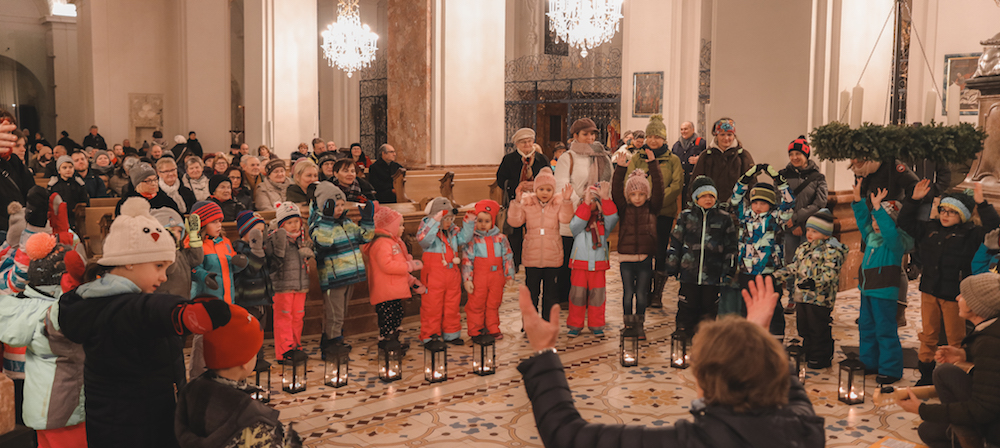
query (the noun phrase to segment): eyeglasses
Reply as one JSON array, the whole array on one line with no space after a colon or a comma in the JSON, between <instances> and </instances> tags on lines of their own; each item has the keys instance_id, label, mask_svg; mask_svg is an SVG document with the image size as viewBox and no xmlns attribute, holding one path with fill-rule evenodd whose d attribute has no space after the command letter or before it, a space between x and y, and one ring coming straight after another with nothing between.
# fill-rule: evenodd
<instances>
[{"instance_id":1,"label":"eyeglasses","mask_svg":"<svg viewBox=\"0 0 1000 448\"><path fill-rule=\"evenodd\" d=\"M177 168L172 168L174 169L168 169L159 171L160 174L175 173L177 172Z\"/></svg>"},{"instance_id":2,"label":"eyeglasses","mask_svg":"<svg viewBox=\"0 0 1000 448\"><path fill-rule=\"evenodd\" d=\"M142 183L150 185L156 185L158 182L158 178L151 178L153 179L148 179L141 182Z\"/></svg>"},{"instance_id":3,"label":"eyeglasses","mask_svg":"<svg viewBox=\"0 0 1000 448\"><path fill-rule=\"evenodd\" d=\"M953 209L941 206L939 206L937 210L939 215L949 214L952 215L959 215L959 212Z\"/></svg>"}]
</instances>

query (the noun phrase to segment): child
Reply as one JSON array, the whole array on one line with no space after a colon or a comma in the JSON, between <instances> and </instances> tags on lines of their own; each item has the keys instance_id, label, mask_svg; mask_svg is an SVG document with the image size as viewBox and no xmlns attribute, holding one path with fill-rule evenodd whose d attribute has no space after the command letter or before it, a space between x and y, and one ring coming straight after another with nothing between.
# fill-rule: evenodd
<instances>
[{"instance_id":1,"label":"child","mask_svg":"<svg viewBox=\"0 0 1000 448\"><path fill-rule=\"evenodd\" d=\"M84 180L77 175L74 167L73 160L70 156L62 156L57 159L57 175L51 177L48 183L48 189L49 193L58 193L67 205L69 216L69 223L72 229L76 229L75 210L76 204L83 203L89 206L90 203Z\"/></svg>"},{"instance_id":2,"label":"child","mask_svg":"<svg viewBox=\"0 0 1000 448\"><path fill-rule=\"evenodd\" d=\"M657 216L661 209L664 196L663 177L653 151L647 148L645 152L651 183L647 181L645 169L637 168L625 179L626 169L630 161L627 153L620 153L616 161L617 165L612 180L612 197L621 217L619 229L618 249L623 287L623 307L626 324L632 323L640 329L640 340L646 340L643 326L653 274L653 261L657 251Z\"/></svg>"},{"instance_id":3,"label":"child","mask_svg":"<svg viewBox=\"0 0 1000 448\"><path fill-rule=\"evenodd\" d=\"M253 386L247 386L244 380L253 372L264 337L261 324L244 309L234 305L229 305L231 316L229 323L205 335L205 359L209 370L186 385L179 395L176 411L175 424L178 442L185 447L233 447L239 446L284 447L295 432L289 430L289 437L285 437L283 425L279 420L279 411L252 399Z\"/></svg>"},{"instance_id":4,"label":"child","mask_svg":"<svg viewBox=\"0 0 1000 448\"><path fill-rule=\"evenodd\" d=\"M1000 229L995 229L988 233L974 256L971 266L973 275L989 272L998 272L997 264L1000 264Z\"/></svg>"},{"instance_id":5,"label":"child","mask_svg":"<svg viewBox=\"0 0 1000 448\"><path fill-rule=\"evenodd\" d=\"M362 246L372 240L375 228L373 219L376 206L370 201L360 210L361 214L360 226L348 217L346 211L346 196L342 190L329 182L320 182L315 189L315 200L310 204L309 233L315 247L321 288L324 293L324 330L321 339L321 349L325 349L329 342L343 343L342 329L348 301L353 297L354 285L367 280Z\"/></svg>"},{"instance_id":6,"label":"child","mask_svg":"<svg viewBox=\"0 0 1000 448\"><path fill-rule=\"evenodd\" d=\"M184 384L183 363L184 334L202 334L226 324L230 319L229 307L221 301L208 298L189 301L176 296L153 293L166 278L167 267L175 260L176 249L166 230L149 214L148 203L140 198L129 198L112 224L103 249L103 257L85 272L85 284L62 295L59 300L59 313L56 319L63 333L70 341L83 345L86 360L84 380L86 393L87 443L91 447L116 446L177 447L174 426L175 391Z\"/></svg>"},{"instance_id":7,"label":"child","mask_svg":"<svg viewBox=\"0 0 1000 448\"><path fill-rule=\"evenodd\" d=\"M479 336L484 328L495 338L502 339L503 335L500 331L499 308L502 302L505 283L513 286L514 266L513 253L507 238L494 223L500 207L497 202L487 199L478 202L475 208L476 218L473 239L464 249L462 263L462 278L469 298L465 307L469 338Z\"/></svg>"},{"instance_id":8,"label":"child","mask_svg":"<svg viewBox=\"0 0 1000 448\"><path fill-rule=\"evenodd\" d=\"M312 241L303 231L299 206L292 202L280 202L275 204L276 217L272 224L272 230L266 240L272 254L273 269L271 274L274 290L273 320L276 358L280 364L286 352L301 346L301 337L304 315L305 298L309 288L308 260L314 256L312 249Z\"/></svg>"},{"instance_id":9,"label":"child","mask_svg":"<svg viewBox=\"0 0 1000 448\"><path fill-rule=\"evenodd\" d=\"M561 142L557 142L555 146L553 152L553 156L550 162L550 168L554 171L556 168L558 160L561 155L567 151L567 148L565 144Z\"/></svg>"},{"instance_id":10,"label":"child","mask_svg":"<svg viewBox=\"0 0 1000 448\"><path fill-rule=\"evenodd\" d=\"M462 285L460 268L461 260L461 250L471 239L474 228L475 214L471 212L465 216L462 227L453 224L457 211L449 200L439 196L429 203L426 210L427 216L423 218L417 232L416 238L424 251L422 256L423 266L421 272L422 282L428 289L428 293L422 297L420 314L421 318L420 340L425 343L434 335L442 335L445 341L455 345L464 345L461 335L460 306Z\"/></svg>"},{"instance_id":11,"label":"child","mask_svg":"<svg viewBox=\"0 0 1000 448\"><path fill-rule=\"evenodd\" d=\"M558 292L556 281L563 258L563 242L559 233L560 223L569 223L573 214L572 202L570 198L572 186L567 185L561 193L555 193L555 178L551 169L544 168L535 176L533 184L534 193L524 193L517 191L508 211L507 220L511 227L525 226L522 254L522 263L525 267L525 281L536 309L539 304L539 296L541 292L541 314L547 320L551 309L558 301Z\"/></svg>"},{"instance_id":12,"label":"child","mask_svg":"<svg viewBox=\"0 0 1000 448\"><path fill-rule=\"evenodd\" d=\"M204 260L204 254L200 237L200 220L197 214L190 214L185 222L176 211L167 207L152 210L151 214L163 227L169 231L177 249L176 261L167 268L167 280L157 288L156 293L175 295L190 299L192 290L192 269L202 264ZM207 278L203 281L218 286L214 279ZM192 236L187 247L183 245L185 239L188 235Z\"/></svg>"},{"instance_id":13,"label":"child","mask_svg":"<svg viewBox=\"0 0 1000 448\"><path fill-rule=\"evenodd\" d=\"M877 370L878 374L876 380L878 384L889 384L900 380L903 371L902 350L897 331L896 318L896 301L898 297L902 257L912 246L912 238L905 232L898 231L895 220L899 213L893 202L882 202L889 192L885 188L871 194L872 211L863 201L861 194L861 184L859 180L854 187L854 201L852 205L857 223L867 248L864 254L859 285L861 296L861 309L859 321L860 358L868 370Z\"/></svg>"},{"instance_id":14,"label":"child","mask_svg":"<svg viewBox=\"0 0 1000 448\"><path fill-rule=\"evenodd\" d=\"M783 244L778 241L776 237L793 215L794 200L786 182L776 168L766 164L760 164L752 167L741 176L734 188L730 201L731 208L739 219L739 256L737 260L739 289L744 289L756 276L771 277L773 272L783 265ZM770 330L772 334L780 337L784 335L785 324L783 312L780 306L773 315ZM761 171L769 175L776 184L781 196L781 202L776 206L776 193L773 185L759 182L750 190L749 185ZM736 295L736 303L725 303L720 300L720 314L738 312L743 314L742 298ZM748 198L746 194L749 188L750 194Z\"/></svg>"},{"instance_id":15,"label":"child","mask_svg":"<svg viewBox=\"0 0 1000 448\"><path fill-rule=\"evenodd\" d=\"M246 210L239 213L236 220L240 239L236 241L234 248L235 252L246 257L247 261L246 268L234 274L234 303L243 308L260 323L262 331L264 329L268 308L272 307L274 292L267 261L267 254L264 238L265 221L257 212ZM261 349L259 356L264 356Z\"/></svg>"},{"instance_id":16,"label":"child","mask_svg":"<svg viewBox=\"0 0 1000 448\"><path fill-rule=\"evenodd\" d=\"M368 271L368 280L370 301L375 307L378 316L379 334L378 338L380 348L389 340L399 341L399 327L404 313L402 300L412 297L411 290L421 293L426 293L426 289L409 273L422 269L423 263L419 260L413 260L401 238L404 228L402 214L386 207L377 207L374 213L373 220L375 228L371 241L362 247Z\"/></svg>"},{"instance_id":17,"label":"child","mask_svg":"<svg viewBox=\"0 0 1000 448\"><path fill-rule=\"evenodd\" d=\"M568 334L571 338L578 336L584 326L585 318L593 334L599 337L604 335L605 316L606 282L605 273L610 267L607 237L618 221L617 209L610 197L611 184L605 181L588 188L583 199L570 223L570 229L574 237L573 245L570 257L571 279L569 314L567 320Z\"/></svg>"},{"instance_id":18,"label":"child","mask_svg":"<svg viewBox=\"0 0 1000 448\"><path fill-rule=\"evenodd\" d=\"M830 367L834 351L834 342L831 332L831 316L839 286L839 275L849 249L832 236L834 228L834 217L829 210L823 208L807 220L805 233L806 241L797 248L792 262L772 274L775 280L779 284L789 281L792 286L790 299L797 303L796 318L798 333L802 338L807 365L810 369L822 369Z\"/></svg>"},{"instance_id":19,"label":"child","mask_svg":"<svg viewBox=\"0 0 1000 448\"><path fill-rule=\"evenodd\" d=\"M693 206L681 213L671 235L667 264L668 275L679 277L680 283L678 307L676 322L677 329L691 335L695 333L697 324L704 319L715 320L717 314L720 285L731 281L733 264L738 250L738 232L729 213L716 207L718 194L712 179L699 175L691 184Z\"/></svg>"},{"instance_id":20,"label":"child","mask_svg":"<svg viewBox=\"0 0 1000 448\"><path fill-rule=\"evenodd\" d=\"M918 353L918 368L922 376L917 385L933 385L932 381L942 319L949 346L959 347L966 335L965 319L959 316L957 298L961 281L972 273L971 265L976 252L982 244L986 234L1000 226L1000 217L992 206L984 200L981 183L975 183L973 198L964 193L946 194L940 201L937 221L920 221L917 215L922 202L931 189L930 180L925 179L915 185L911 198L905 200L900 215L899 227L914 238L923 268L920 281L922 325L922 332L918 335L921 343ZM982 225L976 225L972 220L973 211L978 211Z\"/></svg>"}]
</instances>

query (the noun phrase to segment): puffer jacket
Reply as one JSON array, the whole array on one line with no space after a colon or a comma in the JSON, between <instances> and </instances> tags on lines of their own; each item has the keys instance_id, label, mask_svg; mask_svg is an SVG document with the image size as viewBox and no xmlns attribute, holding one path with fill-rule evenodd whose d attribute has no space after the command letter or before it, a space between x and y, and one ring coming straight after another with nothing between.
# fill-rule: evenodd
<instances>
[{"instance_id":1,"label":"puffer jacket","mask_svg":"<svg viewBox=\"0 0 1000 448\"><path fill-rule=\"evenodd\" d=\"M574 236L573 247L570 254L569 267L573 269L589 271L604 271L610 269L609 257L608 234L613 230L619 219L614 202L609 199L601 201L601 211L603 218L597 222L599 241L595 246L593 239L593 234L586 229L593 212L588 204L582 202L578 207L570 223L570 228Z\"/></svg>"},{"instance_id":2,"label":"puffer jacket","mask_svg":"<svg viewBox=\"0 0 1000 448\"><path fill-rule=\"evenodd\" d=\"M58 322L58 303L56 297L60 293L59 286L34 288L29 286L26 290L15 296L0 296L0 342L15 347L27 347L25 372L23 417L26 425L36 430L56 429L75 425L85 421L83 381L84 353L81 345L71 342L62 335Z\"/></svg>"},{"instance_id":3,"label":"puffer jacket","mask_svg":"<svg viewBox=\"0 0 1000 448\"><path fill-rule=\"evenodd\" d=\"M371 241L363 246L363 251L368 272L368 279L370 303L374 305L392 300L407 299L412 296L410 286L415 279L410 273L407 262L413 259L402 240L395 238L386 231L377 228Z\"/></svg>"},{"instance_id":4,"label":"puffer jacket","mask_svg":"<svg viewBox=\"0 0 1000 448\"><path fill-rule=\"evenodd\" d=\"M881 208L873 212L868 209L865 201L851 203L852 207L865 247L859 284L859 290L866 296L887 300L897 301L900 283L902 256L913 247L913 239L906 233L898 230L896 224L886 211ZM877 222L881 232L873 232L872 219Z\"/></svg>"},{"instance_id":5,"label":"puffer jacket","mask_svg":"<svg viewBox=\"0 0 1000 448\"><path fill-rule=\"evenodd\" d=\"M701 155L691 175L692 180L703 174L712 179L718 192L718 202L727 204L733 191L735 185L741 176L755 164L752 156L737 139L734 146L722 151L718 146L717 142L714 138L712 142ZM691 196L689 190L687 196Z\"/></svg>"},{"instance_id":6,"label":"puffer jacket","mask_svg":"<svg viewBox=\"0 0 1000 448\"><path fill-rule=\"evenodd\" d=\"M560 234L560 223L568 223L572 218L573 214L572 201L568 198L563 198L561 193L557 193L545 204L541 204L534 194L523 195L517 200L511 201L507 216L508 224L512 227L525 226L524 239L522 245L522 263L525 267L540 268L563 266L563 251L562 238Z\"/></svg>"},{"instance_id":7,"label":"puffer jacket","mask_svg":"<svg viewBox=\"0 0 1000 448\"><path fill-rule=\"evenodd\" d=\"M888 194L885 200L890 201L902 201L906 198L912 196L913 187L919 180L914 172L901 161L897 160L893 163L881 163L877 169L863 178L861 182L862 197L867 198L878 190L883 188L888 190Z\"/></svg>"},{"instance_id":8,"label":"puffer jacket","mask_svg":"<svg viewBox=\"0 0 1000 448\"><path fill-rule=\"evenodd\" d=\"M938 298L949 301L955 301L960 292L959 287L962 280L972 274L972 261L986 234L1000 226L1000 218L992 205L984 201L976 206L982 225L977 225L971 220L948 227L941 226L940 220L920 221L917 215L922 202L908 199L903 202L898 221L901 229L914 238L923 268L920 281L919 290Z\"/></svg>"},{"instance_id":9,"label":"puffer jacket","mask_svg":"<svg viewBox=\"0 0 1000 448\"><path fill-rule=\"evenodd\" d=\"M663 153L656 156L657 167L660 174L660 188L653 187L652 191L660 191L662 196L659 208L654 213L665 217L675 218L678 212L677 199L684 187L684 173L680 159L665 146L660 146ZM650 149L644 145L630 160L622 182L638 167L647 172L651 181L653 180L649 162L645 161L645 149ZM623 209L619 205L619 210Z\"/></svg>"},{"instance_id":10,"label":"puffer jacket","mask_svg":"<svg viewBox=\"0 0 1000 448\"><path fill-rule=\"evenodd\" d=\"M731 214L716 207L705 209L695 205L694 209L686 209L679 216L671 234L666 263L668 276L678 276L681 282L703 285L714 285L731 284L735 278L736 271L735 260L738 253L738 233Z\"/></svg>"},{"instance_id":11,"label":"puffer jacket","mask_svg":"<svg viewBox=\"0 0 1000 448\"><path fill-rule=\"evenodd\" d=\"M840 270L849 251L848 247L840 243L836 238L831 237L826 239L818 240L811 242L805 241L797 248L792 263L774 272L775 282L784 283L786 279L791 278L793 282L792 299L800 303L807 303L832 309L835 304L836 296L839 288ZM814 287L810 289L802 289L798 285L810 279L814 280Z\"/></svg>"},{"instance_id":12,"label":"puffer jacket","mask_svg":"<svg viewBox=\"0 0 1000 448\"><path fill-rule=\"evenodd\" d=\"M422 219L416 235L416 239L422 248L424 253L430 253L443 254L447 253L448 248L440 237L440 232L444 231L448 237L450 247L456 257L460 256L462 248L471 241L475 225L474 219L465 218L460 226L453 222L450 228L445 230L441 230L441 223L430 216L427 216ZM449 263L448 269L458 266L453 266Z\"/></svg>"},{"instance_id":13,"label":"puffer jacket","mask_svg":"<svg viewBox=\"0 0 1000 448\"><path fill-rule=\"evenodd\" d=\"M174 425L178 441L186 448L213 448L246 447L275 448L284 446L284 435L283 426L279 419L279 411L251 398L250 391L241 388L239 383L219 376L213 371L208 371L194 379L179 393Z\"/></svg>"},{"instance_id":14,"label":"puffer jacket","mask_svg":"<svg viewBox=\"0 0 1000 448\"><path fill-rule=\"evenodd\" d=\"M781 201L767 213L759 214L753 212L750 199L747 195L749 188L745 183L737 182L731 200L731 205L740 221L739 234L739 257L737 261L739 268L739 273L753 275L770 273L782 266L784 258L783 245L777 235L792 216L793 199L787 183L777 186Z\"/></svg>"},{"instance_id":15,"label":"puffer jacket","mask_svg":"<svg viewBox=\"0 0 1000 448\"><path fill-rule=\"evenodd\" d=\"M819 172L819 168L814 160L809 159L805 167L800 169L789 163L780 173L787 180L790 191L795 192L809 177L816 179L796 194L791 222L795 226L804 228L807 220L817 212L827 206L828 188L825 176Z\"/></svg>"},{"instance_id":16,"label":"puffer jacket","mask_svg":"<svg viewBox=\"0 0 1000 448\"><path fill-rule=\"evenodd\" d=\"M292 184L291 180L287 178L282 184L274 184L268 177L264 177L257 186L254 192L254 203L256 211L271 211L275 210L274 204L285 201L287 188Z\"/></svg>"},{"instance_id":17,"label":"puffer jacket","mask_svg":"<svg viewBox=\"0 0 1000 448\"><path fill-rule=\"evenodd\" d=\"M318 210L314 201L311 205L308 224L309 234L314 244L321 289L325 291L331 289L366 281L367 277L362 246L371 241L374 236L374 221L370 218L363 218L358 225L346 216L346 212L339 219L324 215Z\"/></svg>"},{"instance_id":18,"label":"puffer jacket","mask_svg":"<svg viewBox=\"0 0 1000 448\"><path fill-rule=\"evenodd\" d=\"M611 448L640 446L644 447L733 448L819 448L825 446L824 419L815 415L812 404L802 384L792 377L786 405L778 408L756 410L740 413L721 405L705 404L700 400L694 401L691 412L695 421L678 420L674 426L652 426L590 423L584 420L573 403L573 395L566 379L562 362L556 353L546 353L523 360L518 367L523 376L526 391L532 406L542 445L551 448Z\"/></svg>"},{"instance_id":19,"label":"puffer jacket","mask_svg":"<svg viewBox=\"0 0 1000 448\"><path fill-rule=\"evenodd\" d=\"M499 228L495 226L484 233L474 229L473 240L465 246L462 252L462 276L463 282L473 281L475 261L477 258L495 262L493 270L501 270L505 279L512 279L514 275L513 253L506 235L502 234ZM489 243L493 245L492 249L493 257L489 257Z\"/></svg>"},{"instance_id":20,"label":"puffer jacket","mask_svg":"<svg viewBox=\"0 0 1000 448\"><path fill-rule=\"evenodd\" d=\"M973 258L971 265L973 275L989 272L996 272L998 271L997 267L1000 262L1000 251L990 249L984 244L980 244L978 249Z\"/></svg>"},{"instance_id":21,"label":"puffer jacket","mask_svg":"<svg viewBox=\"0 0 1000 448\"><path fill-rule=\"evenodd\" d=\"M229 303L233 303L234 295L233 289L234 273L243 270L232 264L232 257L237 255L229 239L222 236L211 238L204 234L202 242L203 258L202 264L193 267L191 291L190 297L194 298L204 294L219 298ZM211 273L215 273L219 289L209 289L204 280ZM190 237L185 237L185 247L190 248Z\"/></svg>"},{"instance_id":22,"label":"puffer jacket","mask_svg":"<svg viewBox=\"0 0 1000 448\"><path fill-rule=\"evenodd\" d=\"M162 294L168 294L175 295L190 299L192 290L192 269L197 266L201 265L204 261L204 253L202 247L187 247L178 250L176 254L175 262L168 266L167 271L167 281L161 283L156 292Z\"/></svg>"},{"instance_id":23,"label":"puffer jacket","mask_svg":"<svg viewBox=\"0 0 1000 448\"><path fill-rule=\"evenodd\" d=\"M275 292L301 292L308 291L309 287L308 260L314 256L312 249L312 240L304 230L296 237L290 238L282 228L270 233L266 240L266 244L273 255L272 260L272 282Z\"/></svg>"},{"instance_id":24,"label":"puffer jacket","mask_svg":"<svg viewBox=\"0 0 1000 448\"><path fill-rule=\"evenodd\" d=\"M270 272L267 261L267 246L262 243L265 254L264 258L253 254L251 244L243 240L237 240L234 247L235 252L247 256L247 266L242 270L234 274L234 304L246 308L254 306L270 306L273 302L272 298L275 292L270 277Z\"/></svg>"},{"instance_id":25,"label":"puffer jacket","mask_svg":"<svg viewBox=\"0 0 1000 448\"><path fill-rule=\"evenodd\" d=\"M633 206L624 193L626 173L626 167L616 166L612 181L612 198L619 213L620 223L618 227L618 236L617 251L622 254L639 254L656 255L657 236L656 227L657 214L661 212L664 197L663 178L656 159L646 166L653 168L647 171L651 184L651 194L646 203L639 207ZM676 203L673 210L676 211ZM647 168L640 167L645 171ZM643 159L642 163L647 164Z\"/></svg>"}]
</instances>

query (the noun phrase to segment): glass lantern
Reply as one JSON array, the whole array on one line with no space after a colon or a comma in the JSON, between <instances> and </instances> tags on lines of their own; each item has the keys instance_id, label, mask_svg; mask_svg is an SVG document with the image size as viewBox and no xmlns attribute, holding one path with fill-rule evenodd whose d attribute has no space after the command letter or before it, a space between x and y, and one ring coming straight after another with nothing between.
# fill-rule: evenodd
<instances>
[{"instance_id":1,"label":"glass lantern","mask_svg":"<svg viewBox=\"0 0 1000 448\"><path fill-rule=\"evenodd\" d=\"M340 342L328 346L324 351L325 355L324 368L324 384L331 387L338 388L347 385L348 381L350 354L352 347L348 344Z\"/></svg>"},{"instance_id":2,"label":"glass lantern","mask_svg":"<svg viewBox=\"0 0 1000 448\"><path fill-rule=\"evenodd\" d=\"M681 330L676 330L671 336L671 364L674 368L685 369L689 367L690 355L690 347L691 343L690 338L686 332Z\"/></svg>"},{"instance_id":3,"label":"glass lantern","mask_svg":"<svg viewBox=\"0 0 1000 448\"><path fill-rule=\"evenodd\" d=\"M379 379L384 382L392 382L401 379L401 373L403 353L401 344L396 340L384 340L379 342L378 349L378 365Z\"/></svg>"},{"instance_id":4,"label":"glass lantern","mask_svg":"<svg viewBox=\"0 0 1000 448\"><path fill-rule=\"evenodd\" d=\"M307 380L306 374L308 357L302 350L294 349L285 353L283 357L282 390L291 394L302 392L306 390Z\"/></svg>"},{"instance_id":5,"label":"glass lantern","mask_svg":"<svg viewBox=\"0 0 1000 448\"><path fill-rule=\"evenodd\" d=\"M496 368L495 338L484 329L479 336L472 338L473 344L473 373L482 376L495 374Z\"/></svg>"},{"instance_id":6,"label":"glass lantern","mask_svg":"<svg viewBox=\"0 0 1000 448\"><path fill-rule=\"evenodd\" d=\"M620 362L623 367L632 367L638 365L639 351L639 330L631 323L627 323L621 333L620 352Z\"/></svg>"},{"instance_id":7,"label":"glass lantern","mask_svg":"<svg viewBox=\"0 0 1000 448\"><path fill-rule=\"evenodd\" d=\"M437 335L433 335L430 341L424 344L425 364L425 378L428 382L433 383L442 382L447 380L447 344Z\"/></svg>"},{"instance_id":8,"label":"glass lantern","mask_svg":"<svg viewBox=\"0 0 1000 448\"><path fill-rule=\"evenodd\" d=\"M804 384L806 377L806 368L805 353L798 339L792 339L786 349L789 359L789 364L793 370L792 375L797 377L800 383Z\"/></svg>"},{"instance_id":9,"label":"glass lantern","mask_svg":"<svg viewBox=\"0 0 1000 448\"><path fill-rule=\"evenodd\" d=\"M270 393L271 375L270 373L271 363L259 358L258 359L254 369L254 385L257 389L251 393L250 397L263 403L269 403L271 391Z\"/></svg>"},{"instance_id":10,"label":"glass lantern","mask_svg":"<svg viewBox=\"0 0 1000 448\"><path fill-rule=\"evenodd\" d=\"M839 365L838 386L838 400L846 404L851 405L864 403L865 387L865 364L859 360L857 354L850 353L845 360L841 361Z\"/></svg>"}]
</instances>

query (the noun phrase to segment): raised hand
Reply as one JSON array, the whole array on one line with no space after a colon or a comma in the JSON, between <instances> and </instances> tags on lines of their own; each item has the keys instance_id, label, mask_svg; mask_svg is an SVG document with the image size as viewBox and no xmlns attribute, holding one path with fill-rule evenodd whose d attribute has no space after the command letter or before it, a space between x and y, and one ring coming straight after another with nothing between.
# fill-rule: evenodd
<instances>
[{"instance_id":1,"label":"raised hand","mask_svg":"<svg viewBox=\"0 0 1000 448\"><path fill-rule=\"evenodd\" d=\"M606 200L610 199L611 189L610 182L606 181L601 181L599 189L599 195L602 200Z\"/></svg>"},{"instance_id":2,"label":"raised hand","mask_svg":"<svg viewBox=\"0 0 1000 448\"><path fill-rule=\"evenodd\" d=\"M615 161L618 165L622 167L626 167L627 166L629 162L629 158L628 158L626 153L622 152L617 154Z\"/></svg>"},{"instance_id":3,"label":"raised hand","mask_svg":"<svg viewBox=\"0 0 1000 448\"><path fill-rule=\"evenodd\" d=\"M646 148L648 149L645 149L646 158L647 162L651 161L656 159L655 154L651 151L653 150Z\"/></svg>"},{"instance_id":4,"label":"raised hand","mask_svg":"<svg viewBox=\"0 0 1000 448\"><path fill-rule=\"evenodd\" d=\"M771 277L767 277L766 281L762 276L758 275L754 280L748 284L748 288L741 291L743 297L746 304L747 314L747 320L758 324L765 329L769 327L775 306L778 300L778 295L774 290L773 281Z\"/></svg>"},{"instance_id":5,"label":"raised hand","mask_svg":"<svg viewBox=\"0 0 1000 448\"><path fill-rule=\"evenodd\" d=\"M571 184L567 183L564 187L562 191L562 196L564 201L571 201L573 190L573 188Z\"/></svg>"},{"instance_id":6,"label":"raised hand","mask_svg":"<svg viewBox=\"0 0 1000 448\"><path fill-rule=\"evenodd\" d=\"M861 202L863 199L861 192L861 179L856 177L853 189L854 202Z\"/></svg>"},{"instance_id":7,"label":"raised hand","mask_svg":"<svg viewBox=\"0 0 1000 448\"><path fill-rule=\"evenodd\" d=\"M432 219L438 222L442 222L441 221L446 214L448 212L445 210L441 210L433 216Z\"/></svg>"},{"instance_id":8,"label":"raised hand","mask_svg":"<svg viewBox=\"0 0 1000 448\"><path fill-rule=\"evenodd\" d=\"M977 204L982 204L985 200L984 196L981 182L976 182L973 184L974 200Z\"/></svg>"},{"instance_id":9,"label":"raised hand","mask_svg":"<svg viewBox=\"0 0 1000 448\"><path fill-rule=\"evenodd\" d=\"M914 187L911 197L914 200L921 200L926 197L930 190L930 179L923 179L918 182Z\"/></svg>"},{"instance_id":10,"label":"raised hand","mask_svg":"<svg viewBox=\"0 0 1000 448\"><path fill-rule=\"evenodd\" d=\"M558 304L554 305L551 310L550 315L551 321L546 321L540 316L532 302L529 290L525 285L520 287L519 302L525 333L533 350L537 351L549 348L554 348L559 332L559 318L560 308Z\"/></svg>"},{"instance_id":11,"label":"raised hand","mask_svg":"<svg viewBox=\"0 0 1000 448\"><path fill-rule=\"evenodd\" d=\"M884 188L879 188L877 193L871 193L870 198L872 202L872 210L878 210L881 206L882 201L886 198L888 194L888 190Z\"/></svg>"},{"instance_id":12,"label":"raised hand","mask_svg":"<svg viewBox=\"0 0 1000 448\"><path fill-rule=\"evenodd\" d=\"M17 139L13 132L17 127L16 125L9 122L7 118L0 122L0 154L6 154L12 148L15 146Z\"/></svg>"},{"instance_id":13,"label":"raised hand","mask_svg":"<svg viewBox=\"0 0 1000 448\"><path fill-rule=\"evenodd\" d=\"M983 244L990 250L1000 250L1000 228L993 230L986 234Z\"/></svg>"}]
</instances>

